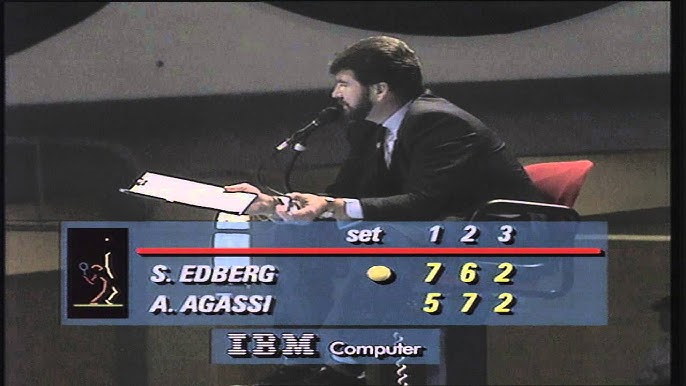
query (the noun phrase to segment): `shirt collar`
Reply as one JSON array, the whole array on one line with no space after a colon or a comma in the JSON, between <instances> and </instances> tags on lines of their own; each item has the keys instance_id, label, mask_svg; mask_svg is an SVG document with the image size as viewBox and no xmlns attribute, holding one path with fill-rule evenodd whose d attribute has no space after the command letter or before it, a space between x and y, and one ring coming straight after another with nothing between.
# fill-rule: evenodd
<instances>
[{"instance_id":1,"label":"shirt collar","mask_svg":"<svg viewBox=\"0 0 686 386\"><path fill-rule=\"evenodd\" d=\"M381 124L385 127L390 131L396 136L403 119L407 112L412 101L409 101Z\"/></svg>"}]
</instances>

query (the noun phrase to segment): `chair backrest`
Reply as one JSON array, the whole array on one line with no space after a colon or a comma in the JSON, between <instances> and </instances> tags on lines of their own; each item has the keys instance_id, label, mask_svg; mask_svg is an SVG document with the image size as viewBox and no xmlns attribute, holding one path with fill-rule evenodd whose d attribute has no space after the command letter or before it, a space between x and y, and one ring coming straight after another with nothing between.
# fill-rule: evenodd
<instances>
[{"instance_id":1,"label":"chair backrest","mask_svg":"<svg viewBox=\"0 0 686 386\"><path fill-rule=\"evenodd\" d=\"M533 164L524 167L525 170L535 185L556 204L572 207L577 198L583 184L590 169L594 166L593 162L586 160L581 160L577 161L557 162Z\"/></svg>"}]
</instances>

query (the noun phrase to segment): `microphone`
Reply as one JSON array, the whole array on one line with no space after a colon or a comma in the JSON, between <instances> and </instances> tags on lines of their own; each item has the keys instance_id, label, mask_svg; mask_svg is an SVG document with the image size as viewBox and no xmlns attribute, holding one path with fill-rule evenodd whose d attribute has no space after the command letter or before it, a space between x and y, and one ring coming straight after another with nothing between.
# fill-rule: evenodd
<instances>
[{"instance_id":1,"label":"microphone","mask_svg":"<svg viewBox=\"0 0 686 386\"><path fill-rule=\"evenodd\" d=\"M342 112L342 107L338 105L334 106L328 107L318 113L317 117L304 127L297 131L278 145L276 147L276 151L280 151L288 147L291 143L295 142L294 149L297 151L302 151L306 149L303 143L312 132L323 125L330 123L338 119Z\"/></svg>"}]
</instances>

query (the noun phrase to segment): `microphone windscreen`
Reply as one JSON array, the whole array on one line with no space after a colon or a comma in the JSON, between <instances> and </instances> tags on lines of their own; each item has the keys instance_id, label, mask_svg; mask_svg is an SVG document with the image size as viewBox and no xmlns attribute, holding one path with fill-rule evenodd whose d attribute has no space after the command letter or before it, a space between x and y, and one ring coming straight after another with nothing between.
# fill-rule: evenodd
<instances>
[{"instance_id":1,"label":"microphone windscreen","mask_svg":"<svg viewBox=\"0 0 686 386\"><path fill-rule=\"evenodd\" d=\"M342 112L342 107L337 105L338 106L334 106L328 107L322 110L318 115L316 121L317 126L330 123L338 119Z\"/></svg>"}]
</instances>

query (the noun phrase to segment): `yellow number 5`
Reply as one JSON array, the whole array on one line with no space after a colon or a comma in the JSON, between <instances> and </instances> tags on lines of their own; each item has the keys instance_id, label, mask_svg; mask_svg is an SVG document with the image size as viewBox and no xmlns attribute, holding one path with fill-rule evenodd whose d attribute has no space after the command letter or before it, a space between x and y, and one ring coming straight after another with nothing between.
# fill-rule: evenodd
<instances>
[{"instance_id":1,"label":"yellow number 5","mask_svg":"<svg viewBox=\"0 0 686 386\"><path fill-rule=\"evenodd\" d=\"M443 298L443 296L441 293L427 293L425 301L426 306L422 310L430 314L440 314L442 306L439 300Z\"/></svg>"}]
</instances>

